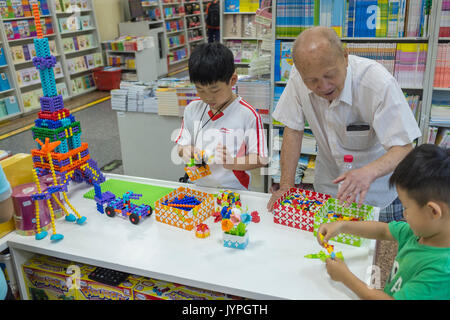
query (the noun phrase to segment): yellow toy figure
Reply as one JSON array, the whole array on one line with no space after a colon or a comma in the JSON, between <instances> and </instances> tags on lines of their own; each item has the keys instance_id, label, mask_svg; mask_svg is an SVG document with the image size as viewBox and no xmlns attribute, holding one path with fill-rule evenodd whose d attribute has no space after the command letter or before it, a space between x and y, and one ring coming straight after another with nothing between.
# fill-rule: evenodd
<instances>
[{"instance_id":1,"label":"yellow toy figure","mask_svg":"<svg viewBox=\"0 0 450 320\"><path fill-rule=\"evenodd\" d=\"M36 224L37 230L36 237L35 235L36 240L41 240L47 236L47 231L40 229L40 214L38 200L46 200L46 202L50 212L53 235L49 238L54 241L62 240L65 236L56 233L54 210L51 204L50 198L53 198L58 205L63 210L66 215L66 221L74 222L75 221L80 225L86 221L86 217L82 217L70 203L67 196L68 177L58 185L51 152L60 145L61 141L49 142L49 138L45 138L45 144L38 139L35 140L41 145L41 151L46 155L47 159L53 179L53 185L49 187L46 192L42 192L40 183L36 169L33 167L33 178L37 188L38 192L31 197L35 203ZM61 191L65 201L75 214L77 218L72 214L70 214L64 206L54 194Z\"/></svg>"}]
</instances>

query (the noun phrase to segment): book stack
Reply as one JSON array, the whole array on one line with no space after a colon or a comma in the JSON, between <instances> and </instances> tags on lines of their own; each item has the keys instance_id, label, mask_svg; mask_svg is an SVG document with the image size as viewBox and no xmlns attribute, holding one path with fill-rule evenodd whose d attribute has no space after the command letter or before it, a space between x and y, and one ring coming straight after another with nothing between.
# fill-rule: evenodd
<instances>
[{"instance_id":1,"label":"book stack","mask_svg":"<svg viewBox=\"0 0 450 320\"><path fill-rule=\"evenodd\" d=\"M0 3L0 14L3 19L9 19L27 17L33 18L30 4L31 0L2 0ZM48 4L47 0L38 0L39 4L40 15L49 15L50 13Z\"/></svg>"},{"instance_id":2,"label":"book stack","mask_svg":"<svg viewBox=\"0 0 450 320\"><path fill-rule=\"evenodd\" d=\"M26 44L14 46L11 46L10 48L12 59L15 65L16 64L31 61L35 56L36 58L36 52L35 48L34 43L29 43L31 44ZM56 45L55 40L49 40L49 46L51 54L57 56L58 54Z\"/></svg>"},{"instance_id":3,"label":"book stack","mask_svg":"<svg viewBox=\"0 0 450 320\"><path fill-rule=\"evenodd\" d=\"M199 99L195 86L188 81L184 82L179 82L175 87L178 99L179 110L179 114L183 116L185 108L191 101Z\"/></svg>"},{"instance_id":4,"label":"book stack","mask_svg":"<svg viewBox=\"0 0 450 320\"><path fill-rule=\"evenodd\" d=\"M450 86L450 43L438 43L436 62L435 68L434 81L433 87L441 88L449 88Z\"/></svg>"},{"instance_id":5,"label":"book stack","mask_svg":"<svg viewBox=\"0 0 450 320\"><path fill-rule=\"evenodd\" d=\"M58 19L59 25L59 29L61 33L65 33L82 30L90 30L94 28L94 23L90 15L77 16L75 15L65 18L60 18Z\"/></svg>"},{"instance_id":6,"label":"book stack","mask_svg":"<svg viewBox=\"0 0 450 320\"><path fill-rule=\"evenodd\" d=\"M299 1L295 0L279 0L276 7L276 35L282 37L294 37L307 28L318 25L332 27L340 37L427 37L431 5L431 0L312 0Z\"/></svg>"},{"instance_id":7,"label":"book stack","mask_svg":"<svg viewBox=\"0 0 450 320\"><path fill-rule=\"evenodd\" d=\"M127 94L128 90L124 89L113 89L115 90L111 90L111 106L113 110L122 111L127 111Z\"/></svg>"},{"instance_id":8,"label":"book stack","mask_svg":"<svg viewBox=\"0 0 450 320\"><path fill-rule=\"evenodd\" d=\"M443 0L442 4L442 8L440 22L439 37L450 37L450 0Z\"/></svg>"},{"instance_id":9,"label":"book stack","mask_svg":"<svg viewBox=\"0 0 450 320\"><path fill-rule=\"evenodd\" d=\"M428 45L423 43L398 43L397 46L396 58L394 76L402 88L422 88L425 70Z\"/></svg>"},{"instance_id":10,"label":"book stack","mask_svg":"<svg viewBox=\"0 0 450 320\"><path fill-rule=\"evenodd\" d=\"M265 123L269 122L269 112L271 103L270 96L270 81L256 80L249 78L245 78L239 80L236 85L237 93L247 102L256 109L256 110L260 115L263 122Z\"/></svg>"},{"instance_id":11,"label":"book stack","mask_svg":"<svg viewBox=\"0 0 450 320\"><path fill-rule=\"evenodd\" d=\"M177 116L182 116L182 114L180 115L177 92L175 88L158 88L156 91L156 95L158 103L158 115Z\"/></svg>"},{"instance_id":12,"label":"book stack","mask_svg":"<svg viewBox=\"0 0 450 320\"><path fill-rule=\"evenodd\" d=\"M436 100L438 99L433 100L431 108L430 121L430 126L445 126L450 127L450 106L447 100L443 98L439 100Z\"/></svg>"},{"instance_id":13,"label":"book stack","mask_svg":"<svg viewBox=\"0 0 450 320\"><path fill-rule=\"evenodd\" d=\"M98 53L91 54L84 56L77 57L72 59L68 59L67 62L68 70L70 74L75 74L84 71L96 68L103 65L103 60L102 55L99 51Z\"/></svg>"},{"instance_id":14,"label":"book stack","mask_svg":"<svg viewBox=\"0 0 450 320\"><path fill-rule=\"evenodd\" d=\"M383 65L391 74L394 74L395 63L396 59L397 44L393 43L347 43L346 46L349 54L356 55L362 57L368 58L376 61Z\"/></svg>"},{"instance_id":15,"label":"book stack","mask_svg":"<svg viewBox=\"0 0 450 320\"><path fill-rule=\"evenodd\" d=\"M95 87L95 82L93 78L92 74L91 74L83 76L79 77L78 77L71 80L71 86L73 94L79 94L83 93L83 92Z\"/></svg>"},{"instance_id":16,"label":"book stack","mask_svg":"<svg viewBox=\"0 0 450 320\"><path fill-rule=\"evenodd\" d=\"M405 97L414 115L417 122L419 122L420 114L420 113L422 102L420 99L420 95L409 95L405 93Z\"/></svg>"},{"instance_id":17,"label":"book stack","mask_svg":"<svg viewBox=\"0 0 450 320\"><path fill-rule=\"evenodd\" d=\"M19 70L16 70L16 74L19 86L20 87L24 87L35 84L40 83L41 83L41 80L39 70L38 70L34 67L30 67L28 68L23 69ZM63 70L61 66L61 63L59 61L55 64L54 69L54 73L55 79L58 79L64 77Z\"/></svg>"},{"instance_id":18,"label":"book stack","mask_svg":"<svg viewBox=\"0 0 450 320\"><path fill-rule=\"evenodd\" d=\"M93 34L86 34L88 35L83 35L72 37L68 37L62 38L62 44L64 53L69 53L84 50L91 48L97 47L97 43L95 39Z\"/></svg>"},{"instance_id":19,"label":"book stack","mask_svg":"<svg viewBox=\"0 0 450 320\"><path fill-rule=\"evenodd\" d=\"M110 40L103 42L106 50L117 51L140 51L149 48L153 47L153 37L139 36L138 37L132 36L122 36L112 40Z\"/></svg>"},{"instance_id":20,"label":"book stack","mask_svg":"<svg viewBox=\"0 0 450 320\"><path fill-rule=\"evenodd\" d=\"M36 28L34 20L16 20L14 21L3 21L4 25L6 34L8 40L13 40L24 39L38 36L37 35ZM53 24L52 23L51 18L41 18L41 22L42 30L44 35L49 35L54 34Z\"/></svg>"},{"instance_id":21,"label":"book stack","mask_svg":"<svg viewBox=\"0 0 450 320\"><path fill-rule=\"evenodd\" d=\"M254 54L258 52L258 45L256 40L227 40L225 44L233 53L234 57L234 62L241 62L250 63Z\"/></svg>"},{"instance_id":22,"label":"book stack","mask_svg":"<svg viewBox=\"0 0 450 320\"><path fill-rule=\"evenodd\" d=\"M187 58L187 47L179 49L170 51L167 56L167 57L169 64L182 60Z\"/></svg>"},{"instance_id":23,"label":"book stack","mask_svg":"<svg viewBox=\"0 0 450 320\"><path fill-rule=\"evenodd\" d=\"M25 110L26 111L32 110L33 109L40 108L40 102L39 98L43 96L43 92L42 88L40 88L35 90L29 91L22 93L22 99L24 104ZM59 82L61 83L56 83L57 94L63 96L63 98L68 97L68 91L65 83L63 82Z\"/></svg>"}]
</instances>

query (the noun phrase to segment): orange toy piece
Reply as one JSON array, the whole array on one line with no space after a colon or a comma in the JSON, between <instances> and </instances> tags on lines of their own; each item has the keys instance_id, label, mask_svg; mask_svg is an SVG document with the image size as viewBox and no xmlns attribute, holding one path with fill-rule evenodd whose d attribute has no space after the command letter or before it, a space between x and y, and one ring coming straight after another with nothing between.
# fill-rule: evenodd
<instances>
[{"instance_id":1,"label":"orange toy piece","mask_svg":"<svg viewBox=\"0 0 450 320\"><path fill-rule=\"evenodd\" d=\"M33 3L32 6L32 12L34 17L36 30L37 34L37 38L41 39L43 38L43 34L40 18L39 8L37 3Z\"/></svg>"},{"instance_id":2,"label":"orange toy piece","mask_svg":"<svg viewBox=\"0 0 450 320\"><path fill-rule=\"evenodd\" d=\"M196 205L179 204L176 204L168 203L167 206L175 207L190 208L194 208Z\"/></svg>"}]
</instances>

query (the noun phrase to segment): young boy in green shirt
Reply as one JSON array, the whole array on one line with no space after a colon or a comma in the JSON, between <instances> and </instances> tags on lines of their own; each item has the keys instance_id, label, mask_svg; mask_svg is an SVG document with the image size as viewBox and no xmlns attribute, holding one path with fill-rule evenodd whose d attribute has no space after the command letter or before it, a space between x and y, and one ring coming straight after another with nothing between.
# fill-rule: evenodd
<instances>
[{"instance_id":1,"label":"young boy in green shirt","mask_svg":"<svg viewBox=\"0 0 450 320\"><path fill-rule=\"evenodd\" d=\"M324 224L319 228L318 237L319 244L323 245L319 233L324 235L323 242L327 241L340 233L347 233L371 239L398 241L398 252L393 265L392 271L383 291L370 288L353 274L342 260L336 259L327 259L326 264L327 271L333 280L342 282L362 299L398 299L419 300L450 299L450 148L445 149L429 144L424 144L411 151L397 167L393 173L389 181L391 187L396 186L399 197L404 207L404 216L407 222L392 222L388 224L381 222L364 222L342 221Z\"/></svg>"}]
</instances>

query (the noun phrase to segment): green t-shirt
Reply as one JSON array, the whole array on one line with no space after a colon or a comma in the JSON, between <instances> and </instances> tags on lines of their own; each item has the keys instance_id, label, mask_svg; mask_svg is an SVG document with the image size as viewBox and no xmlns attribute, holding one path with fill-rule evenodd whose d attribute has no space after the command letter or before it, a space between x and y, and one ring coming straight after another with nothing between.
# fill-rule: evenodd
<instances>
[{"instance_id":1,"label":"green t-shirt","mask_svg":"<svg viewBox=\"0 0 450 320\"><path fill-rule=\"evenodd\" d=\"M450 300L450 248L444 248L428 246L418 243L418 237L415 236L409 225L405 222L394 222L389 223L389 229L392 235L398 242L398 252L394 262L392 270L385 287L384 292L396 299L421 300Z\"/></svg>"}]
</instances>

